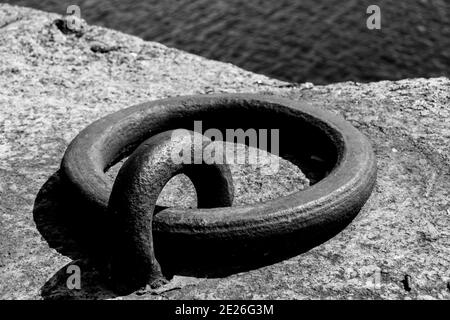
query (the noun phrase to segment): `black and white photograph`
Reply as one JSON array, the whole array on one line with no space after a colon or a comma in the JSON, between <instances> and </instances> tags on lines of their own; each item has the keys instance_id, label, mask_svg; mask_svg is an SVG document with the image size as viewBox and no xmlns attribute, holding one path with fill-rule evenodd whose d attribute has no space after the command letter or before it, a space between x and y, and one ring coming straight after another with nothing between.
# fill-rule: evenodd
<instances>
[{"instance_id":1,"label":"black and white photograph","mask_svg":"<svg viewBox=\"0 0 450 320\"><path fill-rule=\"evenodd\" d=\"M141 300L144 309L161 319L284 318L290 307L298 311L310 300L366 301L450 300L450 0L113 0L7 0L0 3L0 300Z\"/></svg>"}]
</instances>

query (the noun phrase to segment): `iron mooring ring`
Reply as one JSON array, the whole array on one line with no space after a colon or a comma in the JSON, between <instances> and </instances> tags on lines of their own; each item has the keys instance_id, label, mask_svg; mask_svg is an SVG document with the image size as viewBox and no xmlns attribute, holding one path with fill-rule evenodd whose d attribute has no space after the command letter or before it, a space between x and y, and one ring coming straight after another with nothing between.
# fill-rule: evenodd
<instances>
[{"instance_id":1,"label":"iron mooring ring","mask_svg":"<svg viewBox=\"0 0 450 320\"><path fill-rule=\"evenodd\" d=\"M176 97L137 105L116 112L96 121L80 132L67 149L61 164L61 172L74 190L99 212L107 212L107 217L112 221L111 264L113 280L122 286L134 288L147 284L158 286L165 282L155 255L153 242L174 244L173 248L180 248L179 254L190 249L212 257L215 253L223 257L265 255L295 244L326 239L340 231L355 217L370 195L376 181L376 160L369 141L357 129L340 117L310 105L306 102L252 94L225 94ZM231 177L227 165L178 165L171 162L167 153L174 147L169 131L182 128L190 130L195 120L201 120L203 129L215 128L224 131L229 128L256 129L280 128L279 155L300 167L313 184L309 188L270 201L241 206L230 207L233 197ZM177 173L186 173L196 187L199 209L165 208L154 215L156 199L167 181ZM105 171L130 154L113 184ZM204 147L210 142L204 140Z\"/></svg>"}]
</instances>

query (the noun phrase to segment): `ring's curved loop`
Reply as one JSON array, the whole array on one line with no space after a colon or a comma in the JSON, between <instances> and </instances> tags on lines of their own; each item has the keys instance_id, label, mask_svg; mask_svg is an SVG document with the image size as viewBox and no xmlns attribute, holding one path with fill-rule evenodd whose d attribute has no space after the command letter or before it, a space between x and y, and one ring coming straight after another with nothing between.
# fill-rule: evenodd
<instances>
[{"instance_id":1,"label":"ring's curved loop","mask_svg":"<svg viewBox=\"0 0 450 320\"><path fill-rule=\"evenodd\" d=\"M210 128L224 129L229 128L280 128L280 155L303 168L316 166L313 159L321 158L322 165L316 168L320 174L320 180L308 189L266 202L238 207L182 210L174 208L165 209L156 216L153 223L154 232L169 236L177 236L186 239L222 239L242 239L243 241L312 230L318 235L328 233L330 229L351 221L370 195L376 179L376 162L370 143L360 132L342 118L303 102L250 94L187 96L155 101L131 107L107 116L88 126L71 143L64 156L61 168L70 183L86 200L105 211L112 186L104 171L134 150L141 142L158 133L179 128L191 128L195 120L203 120L203 130Z\"/></svg>"},{"instance_id":2,"label":"ring's curved loop","mask_svg":"<svg viewBox=\"0 0 450 320\"><path fill-rule=\"evenodd\" d=\"M228 207L232 205L233 195L233 187L231 171L226 163L225 154L220 145L216 145L214 149L224 161L220 163L213 163L204 157L204 151L212 141L201 135L185 130L177 130L164 132L151 137L140 145L125 162L121 168L114 183L108 206L108 210L112 221L111 252L112 257L111 264L112 278L117 288L128 288L148 284L154 287L164 284L165 280L154 252L152 225L153 215L158 197L166 184L173 176L182 173L191 179L197 192L197 200L199 208L222 207ZM181 158L177 157L180 152L185 152L188 157Z\"/></svg>"}]
</instances>

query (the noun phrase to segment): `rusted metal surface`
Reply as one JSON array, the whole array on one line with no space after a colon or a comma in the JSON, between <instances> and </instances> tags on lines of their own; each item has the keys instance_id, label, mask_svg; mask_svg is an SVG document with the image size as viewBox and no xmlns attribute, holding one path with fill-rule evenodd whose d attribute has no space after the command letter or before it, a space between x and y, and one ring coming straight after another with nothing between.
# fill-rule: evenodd
<instances>
[{"instance_id":1,"label":"rusted metal surface","mask_svg":"<svg viewBox=\"0 0 450 320\"><path fill-rule=\"evenodd\" d=\"M173 153L180 151L180 144L187 144L186 150L191 150L193 160L199 153L194 150L195 135L199 135L201 145L200 154L212 141L197 133L187 132L182 135L174 135L172 131L166 131L150 138L138 147L122 166L115 181L109 202L108 210L113 221L112 232L116 241L112 241L112 276L116 286L128 287L148 283L154 288L166 282L154 253L152 226L153 215L158 197L168 181L177 174L184 174L190 178L196 190L198 208L231 207L233 199L233 188L231 172L227 164L209 164L208 159L202 159L189 164L180 163L173 160Z\"/></svg>"},{"instance_id":2,"label":"rusted metal surface","mask_svg":"<svg viewBox=\"0 0 450 320\"><path fill-rule=\"evenodd\" d=\"M167 208L155 214L152 227L150 223L142 228L147 232L152 231L156 241L166 241L180 244L180 248L192 246L207 255L218 254L223 257L234 256L239 253L245 256L266 254L306 240L322 241L332 236L348 224L357 214L371 193L376 179L376 161L369 142L363 135L346 121L334 115L301 102L266 96L243 94L227 95L186 96L150 102L125 109L105 117L91 124L76 137L68 148L61 164L61 171L74 190L99 211L106 212L112 186L105 173L107 169L132 152L144 141L160 133L179 128L191 129L195 120L202 120L204 129L213 128L223 129L230 128L280 128L280 156L298 165L314 183L310 188L267 202L237 207L219 207L227 202L209 202L216 207L192 209ZM132 184L132 178L121 178L144 174L153 170L136 160L139 154L148 155L152 153L142 146L123 170L128 174L119 174L119 186L123 180ZM132 205L125 194L118 191L111 196L112 207ZM145 206L136 209L141 218L152 214L152 210L146 211L146 206L154 206L154 200L147 198L136 202ZM160 270L156 269L149 271L135 270L148 274L141 279L160 279ZM220 188L220 183L210 180L211 189ZM177 171L169 170L162 181ZM154 188L151 182L147 180L148 188ZM125 203L115 200L121 196ZM155 257L144 253L149 260ZM157 265L151 261L146 265ZM156 197L157 190L151 195Z\"/></svg>"}]
</instances>

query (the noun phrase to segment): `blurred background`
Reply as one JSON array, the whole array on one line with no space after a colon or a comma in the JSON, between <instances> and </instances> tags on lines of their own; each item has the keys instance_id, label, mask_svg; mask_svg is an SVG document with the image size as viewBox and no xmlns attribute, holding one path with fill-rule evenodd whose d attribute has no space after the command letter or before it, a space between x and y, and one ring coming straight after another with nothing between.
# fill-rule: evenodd
<instances>
[{"instance_id":1,"label":"blurred background","mask_svg":"<svg viewBox=\"0 0 450 320\"><path fill-rule=\"evenodd\" d=\"M209 58L232 63L246 69L272 77L293 82L310 82L321 84L351 80L362 82L420 77L450 76L450 0L343 0L146 0L123 1L91 0L9 0L8 3L64 14L69 5L78 5L81 9L81 17L91 24L101 25L135 35L150 41L155 41ZM381 12L381 30L369 30L365 24L369 16L366 12L368 5L379 5Z\"/></svg>"}]
</instances>

